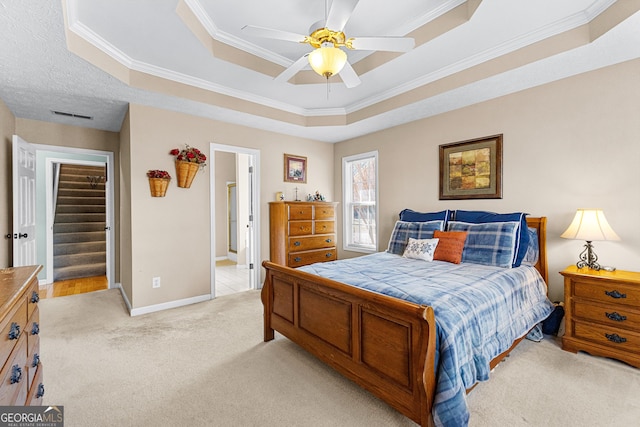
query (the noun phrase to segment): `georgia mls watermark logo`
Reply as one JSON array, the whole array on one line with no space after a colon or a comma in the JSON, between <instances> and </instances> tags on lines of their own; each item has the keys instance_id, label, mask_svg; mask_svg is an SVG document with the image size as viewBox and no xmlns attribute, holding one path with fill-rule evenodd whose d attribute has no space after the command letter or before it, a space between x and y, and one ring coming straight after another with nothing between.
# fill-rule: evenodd
<instances>
[{"instance_id":1,"label":"georgia mls watermark logo","mask_svg":"<svg viewBox=\"0 0 640 427\"><path fill-rule=\"evenodd\" d=\"M64 427L64 406L0 406L0 427Z\"/></svg>"}]
</instances>

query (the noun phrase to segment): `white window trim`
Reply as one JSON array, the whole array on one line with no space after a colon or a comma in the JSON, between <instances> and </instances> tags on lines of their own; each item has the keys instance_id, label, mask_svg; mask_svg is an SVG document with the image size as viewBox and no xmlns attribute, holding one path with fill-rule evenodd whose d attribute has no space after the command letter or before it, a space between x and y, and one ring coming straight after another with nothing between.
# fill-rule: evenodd
<instances>
[{"instance_id":1,"label":"white window trim","mask_svg":"<svg viewBox=\"0 0 640 427\"><path fill-rule=\"evenodd\" d=\"M342 217L343 221L343 250L364 253L374 253L378 251L379 239L379 169L378 150L367 152L349 156L342 158L342 185L343 213ZM375 190L375 203L376 227L375 234L376 244L375 248L365 247L357 245L348 244L348 234L351 227L351 218L349 204L346 199L347 195L351 193L351 189L346 185L346 173L347 163L350 162L373 157L376 165L375 174L376 187Z\"/></svg>"}]
</instances>

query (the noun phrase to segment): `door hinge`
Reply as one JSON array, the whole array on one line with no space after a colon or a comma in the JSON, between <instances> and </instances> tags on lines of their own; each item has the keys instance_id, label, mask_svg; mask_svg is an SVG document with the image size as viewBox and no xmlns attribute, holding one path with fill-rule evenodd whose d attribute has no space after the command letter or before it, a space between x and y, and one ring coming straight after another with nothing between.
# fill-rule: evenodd
<instances>
[{"instance_id":1,"label":"door hinge","mask_svg":"<svg viewBox=\"0 0 640 427\"><path fill-rule=\"evenodd\" d=\"M249 264L249 269L254 269L254 264L252 263Z\"/></svg>"},{"instance_id":2,"label":"door hinge","mask_svg":"<svg viewBox=\"0 0 640 427\"><path fill-rule=\"evenodd\" d=\"M249 173L253 173L253 166L249 166Z\"/></svg>"}]
</instances>

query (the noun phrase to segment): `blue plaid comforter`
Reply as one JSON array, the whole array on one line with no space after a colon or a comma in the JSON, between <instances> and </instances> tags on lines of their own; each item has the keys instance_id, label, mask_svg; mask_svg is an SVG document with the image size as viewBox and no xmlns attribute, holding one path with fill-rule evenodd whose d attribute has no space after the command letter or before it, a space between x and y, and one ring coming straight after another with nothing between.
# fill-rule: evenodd
<instances>
[{"instance_id":1,"label":"blue plaid comforter","mask_svg":"<svg viewBox=\"0 0 640 427\"><path fill-rule=\"evenodd\" d=\"M437 325L436 392L433 410L434 419L437 425L448 426L467 426L469 414L466 404L466 390L478 381L489 379L490 361L510 347L515 340L525 335L532 327L546 318L553 311L553 305L546 296L546 285L534 266L524 265L517 268L503 268L467 263L455 264L439 261L428 262L410 259L384 252L371 255L331 262L303 266L297 269L341 282L416 303L433 306Z\"/></svg>"}]
</instances>

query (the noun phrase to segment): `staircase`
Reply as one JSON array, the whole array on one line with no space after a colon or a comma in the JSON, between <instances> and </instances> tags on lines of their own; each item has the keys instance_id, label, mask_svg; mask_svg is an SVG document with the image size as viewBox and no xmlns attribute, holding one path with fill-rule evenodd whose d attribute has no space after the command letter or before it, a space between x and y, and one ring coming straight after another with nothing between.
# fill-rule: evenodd
<instances>
[{"instance_id":1,"label":"staircase","mask_svg":"<svg viewBox=\"0 0 640 427\"><path fill-rule=\"evenodd\" d=\"M104 167L61 164L60 169L57 203L53 227L54 281L106 275L106 235L105 230L106 222L105 185L104 181L105 171ZM87 177L102 177L93 183Z\"/></svg>"}]
</instances>

